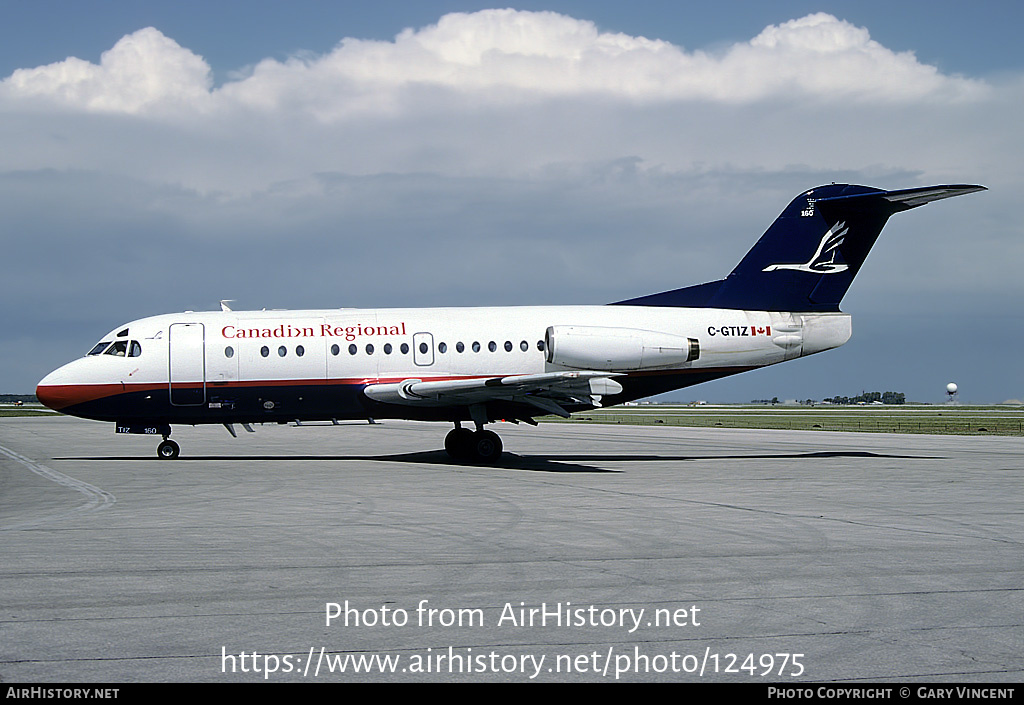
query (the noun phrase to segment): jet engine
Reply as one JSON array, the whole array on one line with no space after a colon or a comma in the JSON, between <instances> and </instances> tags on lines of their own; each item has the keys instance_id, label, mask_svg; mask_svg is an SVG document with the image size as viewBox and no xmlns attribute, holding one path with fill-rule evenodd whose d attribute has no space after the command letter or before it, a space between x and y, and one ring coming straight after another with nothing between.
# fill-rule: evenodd
<instances>
[{"instance_id":1,"label":"jet engine","mask_svg":"<svg viewBox=\"0 0 1024 705\"><path fill-rule=\"evenodd\" d=\"M547 328L545 339L548 363L576 369L612 371L651 369L675 366L696 360L700 354L699 343L697 339L666 333L638 329L588 326L552 326Z\"/></svg>"}]
</instances>

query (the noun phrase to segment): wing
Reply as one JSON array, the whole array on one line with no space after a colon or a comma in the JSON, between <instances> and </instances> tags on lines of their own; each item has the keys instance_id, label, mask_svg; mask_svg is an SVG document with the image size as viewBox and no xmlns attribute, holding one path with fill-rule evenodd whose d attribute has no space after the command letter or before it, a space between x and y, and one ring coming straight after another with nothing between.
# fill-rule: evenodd
<instances>
[{"instance_id":1,"label":"wing","mask_svg":"<svg viewBox=\"0 0 1024 705\"><path fill-rule=\"evenodd\" d=\"M540 410L540 414L553 414L567 418L571 415L563 406L582 404L599 407L602 395L622 393L622 386L612 378L621 374L595 371L563 371L548 373L482 378L465 378L449 380L426 381L410 379L395 383L374 384L363 389L366 396L378 402L417 406L441 407L446 406L468 406L497 401L526 404Z\"/></svg>"}]
</instances>

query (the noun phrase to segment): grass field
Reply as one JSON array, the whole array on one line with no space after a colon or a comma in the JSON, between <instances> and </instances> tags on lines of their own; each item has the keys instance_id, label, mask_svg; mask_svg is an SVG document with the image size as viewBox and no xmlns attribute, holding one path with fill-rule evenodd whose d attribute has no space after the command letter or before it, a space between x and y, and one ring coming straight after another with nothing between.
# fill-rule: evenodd
<instances>
[{"instance_id":1,"label":"grass field","mask_svg":"<svg viewBox=\"0 0 1024 705\"><path fill-rule=\"evenodd\" d=\"M566 423L593 423L770 429L780 429L969 435L999 435L1024 436L1024 408L1017 406L958 406L936 405L866 406L779 406L703 405L699 406L641 405L611 408L576 414Z\"/></svg>"},{"instance_id":2,"label":"grass field","mask_svg":"<svg viewBox=\"0 0 1024 705\"><path fill-rule=\"evenodd\" d=\"M824 406L700 405L654 405L623 406L578 413L568 420L545 416L543 422L570 423L589 423L768 429L778 429L972 435L1024 436L1024 406L957 406L935 405L869 406ZM43 416L55 413L39 405L29 404L19 407L0 404L0 418L8 416Z\"/></svg>"},{"instance_id":3,"label":"grass field","mask_svg":"<svg viewBox=\"0 0 1024 705\"><path fill-rule=\"evenodd\" d=\"M2 403L0 406L0 418L18 416L18 417L52 415L57 412L54 412L37 403L27 403L21 406L17 406L14 404Z\"/></svg>"}]
</instances>

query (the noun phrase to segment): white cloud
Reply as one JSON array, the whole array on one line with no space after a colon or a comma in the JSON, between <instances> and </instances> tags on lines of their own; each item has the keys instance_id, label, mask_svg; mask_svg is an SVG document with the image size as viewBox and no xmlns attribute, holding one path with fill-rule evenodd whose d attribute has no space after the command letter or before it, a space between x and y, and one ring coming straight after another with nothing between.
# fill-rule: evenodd
<instances>
[{"instance_id":1,"label":"white cloud","mask_svg":"<svg viewBox=\"0 0 1024 705\"><path fill-rule=\"evenodd\" d=\"M103 52L99 66L73 57L57 63L30 69L19 69L2 83L3 93L10 98L48 98L65 105L91 111L134 113L158 107L187 105L197 110L209 99L212 82L210 68L202 58L183 48L151 26L126 36L108 51Z\"/></svg>"},{"instance_id":2,"label":"white cloud","mask_svg":"<svg viewBox=\"0 0 1024 705\"><path fill-rule=\"evenodd\" d=\"M895 53L871 40L867 30L821 13L769 27L749 42L736 44L721 55L683 49L663 41L599 31L593 23L549 12L486 10L470 14L454 13L442 17L438 23L418 30L406 29L391 42L346 39L325 56L261 61L245 76L213 89L208 64L152 27L124 36L96 65L74 58L39 68L18 70L2 83L2 93L8 100L47 97L71 107L93 111L154 112L185 107L204 114L212 103L223 110L300 113L329 122L355 115L411 110L421 88L436 88L471 97L475 105L501 105L508 101L585 95L640 101L703 101L742 103L782 96L905 102L925 98L960 99L981 97L988 89L982 82L946 76L907 53Z\"/></svg>"},{"instance_id":3,"label":"white cloud","mask_svg":"<svg viewBox=\"0 0 1024 705\"><path fill-rule=\"evenodd\" d=\"M756 37L716 53L688 51L667 42L598 30L593 23L549 12L490 10L445 15L435 25L402 31L393 41L345 39L325 55L264 60L216 88L206 61L151 27L124 37L95 64L75 58L14 73L0 83L0 111L18 139L7 140L0 151L0 170L40 168L96 170L239 195L321 171L361 174L430 171L449 175L518 176L541 173L552 164L597 164L637 157L645 167L687 171L721 167L778 170L802 163L814 168L943 170L963 160L949 156L967 149L961 142L918 151L910 165L898 156L977 115L997 120L988 108L999 93L986 82L946 75L905 53L896 53L871 40L867 30L821 13L766 28ZM914 130L893 129L893 120L919 123Z\"/></svg>"},{"instance_id":4,"label":"white cloud","mask_svg":"<svg viewBox=\"0 0 1024 705\"><path fill-rule=\"evenodd\" d=\"M785 94L790 91L813 96L836 98L855 97L861 101L888 101L907 102L926 98L957 99L980 98L988 93L987 86L982 82L942 75L935 67L921 64L911 52L896 53L871 40L867 29L856 27L823 12L766 28L749 43L734 46L715 69L714 80L719 82L718 98L739 100Z\"/></svg>"}]
</instances>

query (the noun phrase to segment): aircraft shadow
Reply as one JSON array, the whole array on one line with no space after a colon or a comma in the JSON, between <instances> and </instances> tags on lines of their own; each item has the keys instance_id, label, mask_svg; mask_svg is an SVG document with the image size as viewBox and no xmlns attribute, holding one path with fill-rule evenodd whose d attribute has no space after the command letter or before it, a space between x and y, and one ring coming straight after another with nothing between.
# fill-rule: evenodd
<instances>
[{"instance_id":1,"label":"aircraft shadow","mask_svg":"<svg viewBox=\"0 0 1024 705\"><path fill-rule=\"evenodd\" d=\"M766 460L808 460L833 458L898 459L941 459L935 456L886 454L866 451L818 451L814 452L717 455L607 454L584 453L537 456L525 456L506 452L499 463L492 465L453 460L442 450L397 454L365 455L183 455L174 461L160 461L171 464L184 461L264 461L277 462L342 461L391 462L438 465L456 467L472 467L566 473L618 473L624 471L599 466L594 464L611 463L681 462L761 459ZM149 462L159 459L148 456L69 456L52 458L56 460L133 462L144 461Z\"/></svg>"}]
</instances>

